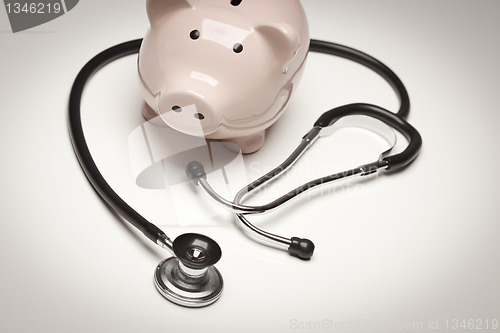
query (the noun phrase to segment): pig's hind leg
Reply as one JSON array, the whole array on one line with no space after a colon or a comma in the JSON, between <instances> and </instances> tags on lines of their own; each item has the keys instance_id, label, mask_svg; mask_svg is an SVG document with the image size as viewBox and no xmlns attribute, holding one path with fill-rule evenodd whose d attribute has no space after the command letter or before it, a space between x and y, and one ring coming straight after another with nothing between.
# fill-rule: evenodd
<instances>
[{"instance_id":1,"label":"pig's hind leg","mask_svg":"<svg viewBox=\"0 0 500 333\"><path fill-rule=\"evenodd\" d=\"M142 114L145 119L149 122L155 125L166 126L167 126L165 123L156 111L151 108L146 102L142 102Z\"/></svg>"}]
</instances>

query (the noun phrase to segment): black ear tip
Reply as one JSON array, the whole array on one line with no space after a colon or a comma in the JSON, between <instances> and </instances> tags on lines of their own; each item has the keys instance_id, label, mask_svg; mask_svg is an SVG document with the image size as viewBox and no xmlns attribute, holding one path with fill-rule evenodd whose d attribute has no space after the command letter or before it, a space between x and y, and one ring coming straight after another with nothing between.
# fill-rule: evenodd
<instances>
[{"instance_id":1,"label":"black ear tip","mask_svg":"<svg viewBox=\"0 0 500 333\"><path fill-rule=\"evenodd\" d=\"M204 235L193 233L179 235L173 242L173 250L176 257L186 266L193 269L202 269L213 265L221 259L222 252L220 246L212 239Z\"/></svg>"},{"instance_id":2,"label":"black ear tip","mask_svg":"<svg viewBox=\"0 0 500 333\"><path fill-rule=\"evenodd\" d=\"M292 242L290 245L288 249L289 254L297 257L304 260L309 260L312 256L314 252L315 246L313 242L307 239L297 238L299 237L293 237L292 240L291 238Z\"/></svg>"},{"instance_id":3,"label":"black ear tip","mask_svg":"<svg viewBox=\"0 0 500 333\"><path fill-rule=\"evenodd\" d=\"M199 179L202 178L206 179L206 173L203 166L200 162L196 161L192 161L187 164L186 169L186 173L187 177L197 184Z\"/></svg>"}]
</instances>

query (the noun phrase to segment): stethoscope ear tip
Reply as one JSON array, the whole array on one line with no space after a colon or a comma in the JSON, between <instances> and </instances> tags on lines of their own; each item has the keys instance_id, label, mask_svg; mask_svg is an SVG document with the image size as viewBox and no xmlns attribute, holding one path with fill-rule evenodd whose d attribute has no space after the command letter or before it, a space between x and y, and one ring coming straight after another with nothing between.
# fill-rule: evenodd
<instances>
[{"instance_id":1,"label":"stethoscope ear tip","mask_svg":"<svg viewBox=\"0 0 500 333\"><path fill-rule=\"evenodd\" d=\"M309 260L312 256L314 252L315 247L314 243L310 240L296 237L292 237L291 239L291 243L288 249L288 253L293 256L297 257L303 260Z\"/></svg>"},{"instance_id":2,"label":"stethoscope ear tip","mask_svg":"<svg viewBox=\"0 0 500 333\"><path fill-rule=\"evenodd\" d=\"M198 161L192 161L187 164L187 165L185 170L186 174L190 180L191 180L197 185L200 178L206 179L206 172L204 169L203 164L202 164Z\"/></svg>"}]
</instances>

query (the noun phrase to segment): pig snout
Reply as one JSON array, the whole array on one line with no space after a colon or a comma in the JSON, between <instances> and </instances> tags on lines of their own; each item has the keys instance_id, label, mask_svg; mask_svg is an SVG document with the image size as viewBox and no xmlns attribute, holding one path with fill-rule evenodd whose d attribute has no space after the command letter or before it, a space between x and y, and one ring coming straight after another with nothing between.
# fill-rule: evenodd
<instances>
[{"instance_id":1,"label":"pig snout","mask_svg":"<svg viewBox=\"0 0 500 333\"><path fill-rule=\"evenodd\" d=\"M160 115L165 123L172 128L178 131L189 135L198 136L206 136L216 131L220 124L220 117L217 117L215 112L208 102L207 97L192 91L188 90L184 92L172 93L160 96L159 111Z\"/></svg>"}]
</instances>

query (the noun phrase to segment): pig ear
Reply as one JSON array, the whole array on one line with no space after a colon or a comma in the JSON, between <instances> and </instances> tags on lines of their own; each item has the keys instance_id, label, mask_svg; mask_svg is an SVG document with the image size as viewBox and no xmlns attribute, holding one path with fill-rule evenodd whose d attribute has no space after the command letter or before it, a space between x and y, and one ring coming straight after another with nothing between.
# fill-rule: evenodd
<instances>
[{"instance_id":1,"label":"pig ear","mask_svg":"<svg viewBox=\"0 0 500 333\"><path fill-rule=\"evenodd\" d=\"M192 6L188 0L147 0L146 6L147 12L148 17L151 24L154 24L155 21L160 18L167 12L176 8L192 8Z\"/></svg>"},{"instance_id":2,"label":"pig ear","mask_svg":"<svg viewBox=\"0 0 500 333\"><path fill-rule=\"evenodd\" d=\"M295 28L285 23L275 23L275 24L257 27L256 30L266 37L272 44L281 64L282 69L282 73L286 73L290 64L296 55L300 45L300 38L298 33Z\"/></svg>"}]
</instances>

